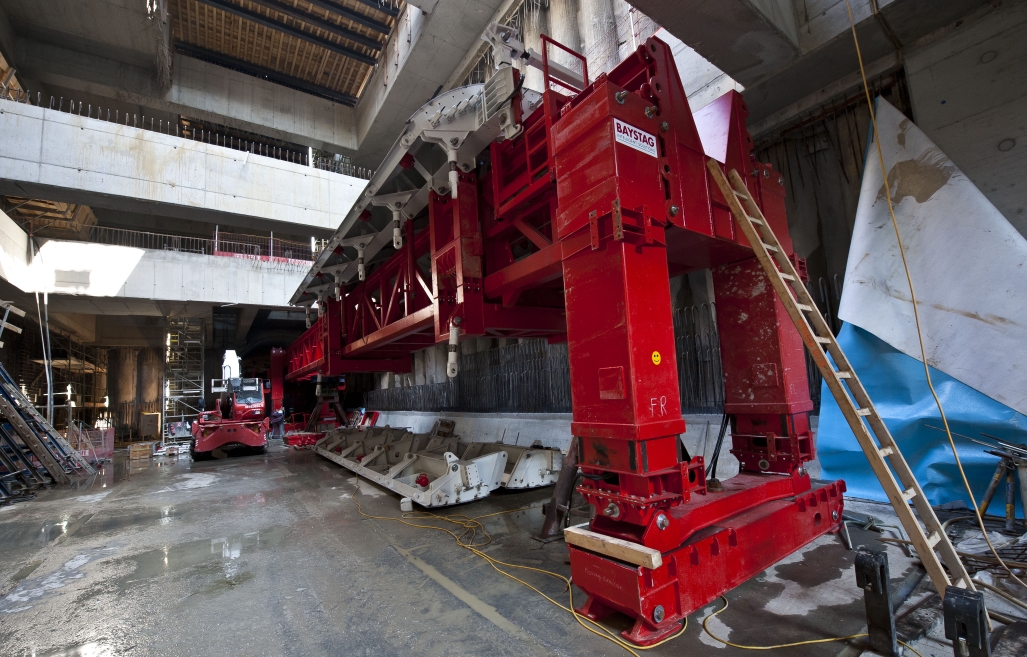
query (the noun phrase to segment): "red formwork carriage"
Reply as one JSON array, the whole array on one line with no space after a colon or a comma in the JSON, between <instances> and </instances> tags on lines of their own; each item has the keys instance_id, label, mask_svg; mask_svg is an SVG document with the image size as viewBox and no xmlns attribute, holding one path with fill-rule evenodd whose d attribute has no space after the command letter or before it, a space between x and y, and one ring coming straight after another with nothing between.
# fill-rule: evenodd
<instances>
[{"instance_id":1,"label":"red formwork carriage","mask_svg":"<svg viewBox=\"0 0 1027 657\"><path fill-rule=\"evenodd\" d=\"M580 611L595 620L615 611L636 619L624 636L638 645L649 645L675 632L686 615L819 536L840 528L844 482L813 483L802 466L815 457L803 344L706 168L708 158L740 174L790 256L783 178L772 166L754 160L743 97L731 91L693 115L667 44L652 37L613 70L589 82L584 58L545 38L540 58L546 90L540 94L523 89L516 70L497 70L511 81L455 90L432 101L413 118L354 216L372 205L391 204L394 231L404 231L390 256L386 237L360 234L360 222L346 221L295 295L293 303L320 306L318 321L287 351L287 379L368 371L410 372L411 353L451 336L543 337L568 343L577 462L584 476L578 489L597 511L589 527L567 534L574 582L589 595ZM703 459L684 453L669 276L711 268L733 447L743 472L722 484L708 486ZM446 125L459 123L465 112L479 112L478 132L469 135ZM609 538L627 542L636 551L614 558L601 547ZM380 246L364 280L352 280L376 242ZM580 63L559 67L548 60L556 50ZM429 172L432 148L446 152L437 173Z\"/></svg>"}]
</instances>

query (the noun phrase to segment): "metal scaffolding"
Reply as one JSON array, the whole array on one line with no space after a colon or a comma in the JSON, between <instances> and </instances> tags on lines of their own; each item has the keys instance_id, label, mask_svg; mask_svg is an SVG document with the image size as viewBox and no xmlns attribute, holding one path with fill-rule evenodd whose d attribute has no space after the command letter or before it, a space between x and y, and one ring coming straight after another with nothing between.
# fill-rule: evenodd
<instances>
[{"instance_id":1,"label":"metal scaffolding","mask_svg":"<svg viewBox=\"0 0 1027 657\"><path fill-rule=\"evenodd\" d=\"M204 357L205 330L203 318L177 318L168 320L164 385L164 416L163 437L167 440L190 436L186 423L195 419L200 409L200 402L203 397Z\"/></svg>"}]
</instances>

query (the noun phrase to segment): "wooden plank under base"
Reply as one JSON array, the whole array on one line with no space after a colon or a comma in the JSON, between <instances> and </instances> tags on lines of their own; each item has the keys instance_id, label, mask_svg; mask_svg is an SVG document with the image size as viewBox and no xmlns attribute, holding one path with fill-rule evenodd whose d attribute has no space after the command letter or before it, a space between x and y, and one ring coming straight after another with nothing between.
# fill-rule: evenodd
<instances>
[{"instance_id":1,"label":"wooden plank under base","mask_svg":"<svg viewBox=\"0 0 1027 657\"><path fill-rule=\"evenodd\" d=\"M636 565L652 569L659 568L662 564L662 554L658 550L624 540L603 535L584 529L584 525L569 527L564 530L564 536L566 543Z\"/></svg>"}]
</instances>

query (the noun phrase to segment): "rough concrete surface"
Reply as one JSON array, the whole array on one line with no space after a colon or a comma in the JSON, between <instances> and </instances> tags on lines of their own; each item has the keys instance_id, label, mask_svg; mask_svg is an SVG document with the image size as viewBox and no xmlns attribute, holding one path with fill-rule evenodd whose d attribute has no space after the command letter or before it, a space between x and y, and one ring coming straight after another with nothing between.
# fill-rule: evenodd
<instances>
[{"instance_id":1,"label":"rough concrete surface","mask_svg":"<svg viewBox=\"0 0 1027 657\"><path fill-rule=\"evenodd\" d=\"M126 125L82 116L2 99L0 103L0 131L8 138L0 143L0 193L85 204L96 207L249 228L326 236L337 227L367 184L365 180L256 154Z\"/></svg>"},{"instance_id":2,"label":"rough concrete surface","mask_svg":"<svg viewBox=\"0 0 1027 657\"><path fill-rule=\"evenodd\" d=\"M355 498L369 515L400 517L397 497L306 451L290 451L276 445L265 455L198 463L182 456L128 464L121 454L96 477L74 489L49 489L28 502L0 510L0 655L622 655L624 650L582 629L571 616L454 544L450 535L359 515ZM734 641L763 644L860 632L864 624L863 604L852 573L853 556L830 534L731 592L732 608L710 623L712 630ZM502 561L570 574L563 542L541 545L529 537L541 525L541 505L550 489L496 494L481 502L441 512L477 516L526 507L530 509L481 519L493 540L483 550ZM719 602L693 615L683 636L650 652L655 655L720 655L726 649L701 631L700 622ZM517 574L563 605L568 600L561 581L525 570ZM823 644L789 650L788 655L836 655L845 645ZM909 570L911 561L891 547L892 572L897 580ZM857 544L877 536L852 529Z\"/></svg>"}]
</instances>

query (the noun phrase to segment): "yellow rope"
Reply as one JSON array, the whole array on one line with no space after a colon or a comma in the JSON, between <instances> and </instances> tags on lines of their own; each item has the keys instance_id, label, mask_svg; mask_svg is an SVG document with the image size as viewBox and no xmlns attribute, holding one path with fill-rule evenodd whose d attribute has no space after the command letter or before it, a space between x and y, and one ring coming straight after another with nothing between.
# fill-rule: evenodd
<instances>
[{"instance_id":1,"label":"yellow rope","mask_svg":"<svg viewBox=\"0 0 1027 657\"><path fill-rule=\"evenodd\" d=\"M399 517L371 515L363 510L356 496L359 489L355 489L352 498L361 516L369 519L393 521L412 527L444 532L454 538L456 544L483 559L497 572L519 583L538 594L552 604L571 614L580 625L590 632L614 643L636 657L640 657L635 650L649 650L662 645L682 635L687 628L687 617L679 631L667 638L649 646L637 646L628 643L604 626L577 613L574 608L572 584L571 579L554 572L534 567L508 563L494 558L480 550L493 541L479 519L530 509L530 506L472 517L461 514L443 516L429 512L408 512ZM504 570L498 566L537 572L562 581L568 593L569 603L564 605L531 584ZM436 520L451 523L463 528L459 533L441 526L411 522L419 520ZM479 532L483 537L478 543Z\"/></svg>"},{"instance_id":2,"label":"yellow rope","mask_svg":"<svg viewBox=\"0 0 1027 657\"><path fill-rule=\"evenodd\" d=\"M732 647L747 650L771 650L796 647L800 646L851 640L868 636L867 632L845 636L816 639L766 646L757 646L738 644L719 637L710 631L707 624L709 620L723 612L728 608L729 604L726 597L721 597L724 604L722 608L708 615L702 622L703 630L711 637L719 642ZM924 656L908 644L900 640L899 644L908 649L919 657Z\"/></svg>"},{"instance_id":3,"label":"yellow rope","mask_svg":"<svg viewBox=\"0 0 1027 657\"><path fill-rule=\"evenodd\" d=\"M995 557L1010 576L1021 585L1027 587L1023 581L1015 575L1002 559L988 536L983 517L969 483L955 444L942 404L933 384L927 358L913 283L894 209L874 110L850 3L850 0L845 0L866 98L885 190L885 195L900 253L910 293L914 317L926 380L939 412L949 444L962 480L970 498L984 538ZM973 589L973 584L968 582L967 587Z\"/></svg>"}]
</instances>

